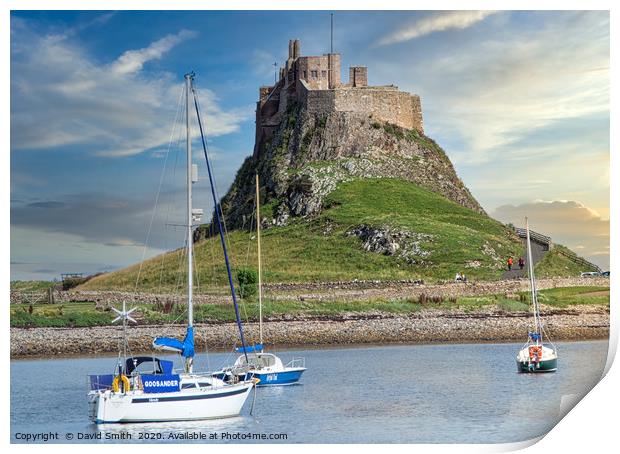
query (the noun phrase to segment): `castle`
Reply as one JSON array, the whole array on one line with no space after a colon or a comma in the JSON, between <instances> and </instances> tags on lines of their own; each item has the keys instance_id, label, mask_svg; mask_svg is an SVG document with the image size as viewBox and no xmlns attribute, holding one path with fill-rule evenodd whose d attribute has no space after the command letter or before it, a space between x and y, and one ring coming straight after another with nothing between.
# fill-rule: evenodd
<instances>
[{"instance_id":1,"label":"castle","mask_svg":"<svg viewBox=\"0 0 620 454\"><path fill-rule=\"evenodd\" d=\"M260 86L256 112L256 136L254 154L256 158L263 143L272 137L289 105L295 103L306 109L309 114L326 115L335 112L346 112L364 114L376 121L394 124L407 129L416 129L423 134L423 123L420 96L401 91L395 85L379 86L368 86L368 68L364 66L354 66L349 68L349 82L344 84L341 80L341 56L337 53L330 53L319 56L302 56L299 39L289 40L288 58L284 67L280 68L280 79L272 86Z\"/></svg>"}]
</instances>

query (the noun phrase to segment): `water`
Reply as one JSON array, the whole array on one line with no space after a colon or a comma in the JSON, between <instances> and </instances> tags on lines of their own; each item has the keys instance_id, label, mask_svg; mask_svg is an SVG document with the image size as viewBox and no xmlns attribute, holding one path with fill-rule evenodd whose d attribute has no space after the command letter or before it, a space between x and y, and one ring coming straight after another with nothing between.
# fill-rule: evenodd
<instances>
[{"instance_id":1,"label":"water","mask_svg":"<svg viewBox=\"0 0 620 454\"><path fill-rule=\"evenodd\" d=\"M598 382L604 367L607 351L607 341L559 343L558 348L560 357L558 372L549 374L517 374L514 358L521 344L479 344L411 345L284 351L278 352L285 362L293 356L305 356L308 369L302 379L302 385L258 389L253 417L249 415L250 397L240 417L221 420L181 423L106 425L95 426L87 418L87 373L109 373L116 363L114 358L80 358L41 360L15 360L11 362L11 441L17 443L16 433L59 432L60 442L66 442L66 433L74 434L73 442L94 442L76 439L78 432L103 437L97 442L110 442L104 438L129 433L136 442L142 432L161 438L155 442L180 440L169 439L170 434L202 434L206 437L228 433L253 434L286 434L286 442L343 443L483 443L514 442L532 438L548 432L560 418L560 405L586 393ZM213 369L233 359L230 354L197 355L195 364Z\"/></svg>"}]
</instances>

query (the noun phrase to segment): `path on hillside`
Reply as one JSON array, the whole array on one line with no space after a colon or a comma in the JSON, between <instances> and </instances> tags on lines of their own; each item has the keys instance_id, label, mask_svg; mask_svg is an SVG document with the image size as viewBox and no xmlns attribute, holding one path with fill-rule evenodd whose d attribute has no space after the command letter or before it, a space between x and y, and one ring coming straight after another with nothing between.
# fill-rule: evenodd
<instances>
[{"instance_id":1,"label":"path on hillside","mask_svg":"<svg viewBox=\"0 0 620 454\"><path fill-rule=\"evenodd\" d=\"M528 266L526 257L523 257L526 261L525 265L523 269L519 269L518 262L519 257L513 257L514 262L511 271L506 270L502 276L502 279L515 279L522 278L527 276L527 270ZM548 250L548 246L533 241L531 242L532 254L532 259L534 266L547 254Z\"/></svg>"}]
</instances>

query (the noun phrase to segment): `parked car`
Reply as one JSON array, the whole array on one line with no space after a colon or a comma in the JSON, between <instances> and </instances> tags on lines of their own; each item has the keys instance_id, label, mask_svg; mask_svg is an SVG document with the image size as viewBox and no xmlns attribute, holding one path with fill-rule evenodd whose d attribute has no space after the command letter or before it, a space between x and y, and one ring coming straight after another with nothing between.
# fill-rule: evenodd
<instances>
[{"instance_id":1,"label":"parked car","mask_svg":"<svg viewBox=\"0 0 620 454\"><path fill-rule=\"evenodd\" d=\"M597 272L582 272L581 275L581 277L597 277L601 275L601 273Z\"/></svg>"},{"instance_id":2,"label":"parked car","mask_svg":"<svg viewBox=\"0 0 620 454\"><path fill-rule=\"evenodd\" d=\"M603 277L608 277L609 279L610 275L610 271L604 271L606 272L602 272L601 275Z\"/></svg>"}]
</instances>

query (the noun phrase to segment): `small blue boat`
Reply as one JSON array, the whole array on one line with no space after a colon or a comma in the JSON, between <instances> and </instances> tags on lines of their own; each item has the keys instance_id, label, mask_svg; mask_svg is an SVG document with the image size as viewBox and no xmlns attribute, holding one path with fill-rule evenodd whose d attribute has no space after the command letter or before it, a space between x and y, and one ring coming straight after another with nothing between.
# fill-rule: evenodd
<instances>
[{"instance_id":1,"label":"small blue boat","mask_svg":"<svg viewBox=\"0 0 620 454\"><path fill-rule=\"evenodd\" d=\"M260 379L257 386L261 387L266 386L277 386L297 384L305 370L305 362L304 358L293 358L290 362L285 365L279 357L271 353L266 353L262 351L262 345L259 344L246 347L247 358L243 355L238 358L232 367L226 368L213 374L215 377L228 382L239 380L245 381L254 378ZM241 352L244 348L238 348L237 351Z\"/></svg>"},{"instance_id":2,"label":"small blue boat","mask_svg":"<svg viewBox=\"0 0 620 454\"><path fill-rule=\"evenodd\" d=\"M260 201L259 178L256 173L256 210L257 228L258 268L258 291L259 313L259 344L240 347L235 350L244 354L238 357L234 365L215 372L213 376L228 382L234 382L238 380L248 380L254 378L260 379L257 386L273 386L297 384L306 368L304 358L294 358L288 363L284 365L281 359L275 355L263 352L262 301L262 276L260 223Z\"/></svg>"}]
</instances>

